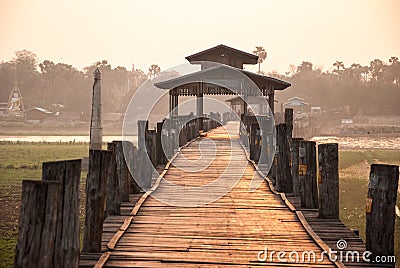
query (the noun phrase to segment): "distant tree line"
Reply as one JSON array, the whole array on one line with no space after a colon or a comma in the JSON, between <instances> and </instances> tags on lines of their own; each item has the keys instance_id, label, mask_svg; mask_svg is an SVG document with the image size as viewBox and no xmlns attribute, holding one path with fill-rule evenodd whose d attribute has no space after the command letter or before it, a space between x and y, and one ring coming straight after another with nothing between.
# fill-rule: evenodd
<instances>
[{"instance_id":1,"label":"distant tree line","mask_svg":"<svg viewBox=\"0 0 400 268\"><path fill-rule=\"evenodd\" d=\"M288 72L283 75L274 72L268 74L270 75L291 82L292 86L286 90L277 94L277 97L283 102L289 98L295 96L303 98L313 106L320 106L324 109L333 109L348 106L356 113L363 115L400 115L400 63L397 57L391 57L387 63L379 59L375 59L370 62L369 66L364 66L354 63L347 67L340 60L333 63L333 71L323 71L319 68L315 68L311 62L305 61L298 66L291 65Z\"/></svg>"},{"instance_id":2,"label":"distant tree line","mask_svg":"<svg viewBox=\"0 0 400 268\"><path fill-rule=\"evenodd\" d=\"M11 89L17 80L26 107L41 107L53 111L63 106L65 110L89 114L91 101L91 89L93 81L93 72L98 66L103 74L103 92L102 99L104 112L124 112L134 92L147 78L154 79L159 77L161 70L159 66L154 64L149 67L147 74L139 69L128 70L124 67L119 66L114 68L104 59L84 68L80 71L71 65L63 63L57 63L47 60L40 62L35 54L27 50L15 52L15 56L10 62L1 62L0 67L0 102L7 102ZM303 98L313 106L320 106L324 109L332 109L347 106L351 107L359 113L365 115L394 114L400 115L400 63L397 57L391 57L387 63L378 59L371 61L369 66L364 66L355 63L346 68L342 61L333 62L333 71L323 71L307 61L302 62L299 66L291 65L288 72L281 74L274 72L268 74L270 75L291 82L292 86L286 90L278 93L277 98L283 102L288 98L296 96ZM257 47L254 53L261 56L260 64L266 57L268 53L261 47ZM178 74L169 74L172 78Z\"/></svg>"},{"instance_id":3,"label":"distant tree line","mask_svg":"<svg viewBox=\"0 0 400 268\"><path fill-rule=\"evenodd\" d=\"M71 65L63 63L55 63L49 60L39 62L36 54L27 50L24 50L15 52L15 56L10 62L2 62L0 65L0 102L7 102L11 90L17 81L26 107L42 107L46 109L54 111L64 107L64 110L88 114L90 110L93 79L93 72L98 67L102 73L102 86L103 84L102 101L103 109L107 112L123 112L135 91L148 77L142 70L138 69L128 70L124 67L119 66L114 68L105 60L99 61L91 65L84 68L81 72ZM157 65L152 65L149 75L153 77L161 70Z\"/></svg>"}]
</instances>

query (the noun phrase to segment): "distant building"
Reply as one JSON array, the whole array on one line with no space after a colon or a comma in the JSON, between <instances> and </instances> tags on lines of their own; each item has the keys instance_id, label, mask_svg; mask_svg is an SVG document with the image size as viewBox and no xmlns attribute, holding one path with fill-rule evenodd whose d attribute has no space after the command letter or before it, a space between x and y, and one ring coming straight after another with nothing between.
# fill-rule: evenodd
<instances>
[{"instance_id":1,"label":"distant building","mask_svg":"<svg viewBox=\"0 0 400 268\"><path fill-rule=\"evenodd\" d=\"M267 114L268 112L268 100L264 97L259 96L255 97L253 96L249 96L247 100L248 108L251 108L250 114ZM244 102L242 98L238 96L229 99L224 102L226 102L230 103L231 109L240 116L244 111Z\"/></svg>"},{"instance_id":2,"label":"distant building","mask_svg":"<svg viewBox=\"0 0 400 268\"><path fill-rule=\"evenodd\" d=\"M42 108L36 107L34 108L33 108L26 110L26 119L29 120L44 120L49 118L53 116L53 113L49 111Z\"/></svg>"},{"instance_id":3,"label":"distant building","mask_svg":"<svg viewBox=\"0 0 400 268\"><path fill-rule=\"evenodd\" d=\"M288 102L282 104L282 111L283 111L287 108L292 108L294 113L294 114L299 113L303 113L308 112L309 108L309 104L308 103L304 101L304 99L298 97L294 97L289 99L288 98Z\"/></svg>"}]
</instances>

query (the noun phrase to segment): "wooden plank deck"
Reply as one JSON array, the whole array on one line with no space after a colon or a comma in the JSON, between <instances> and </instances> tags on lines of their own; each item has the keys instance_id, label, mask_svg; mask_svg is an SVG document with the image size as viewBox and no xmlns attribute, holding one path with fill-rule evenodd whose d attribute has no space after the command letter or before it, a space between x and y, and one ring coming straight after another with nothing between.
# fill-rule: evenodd
<instances>
[{"instance_id":1,"label":"wooden plank deck","mask_svg":"<svg viewBox=\"0 0 400 268\"><path fill-rule=\"evenodd\" d=\"M237 136L237 125L229 124L209 132L206 138L198 139L180 151L166 172L154 194L163 197L163 202L150 195L143 203L124 234L112 250L107 248L107 244L119 229L141 195L131 196L130 202L124 203L121 216L108 217L104 223L102 247L105 267L211 267L229 266L304 267L344 267L341 262L332 263L325 255L322 261L303 260L300 255L305 251L314 251L318 260L324 248L321 243L335 250L337 239L348 239L350 250L365 250L361 240L338 220L322 220L317 218L316 211L300 211L297 199L289 197L286 203L282 200L282 196L271 191L268 183L264 183L254 192L249 191L250 182L254 176L260 176L253 165L249 162ZM225 193L220 187L212 186L199 197L197 189L218 179L229 166L238 168L243 167L243 173L238 181L229 192ZM80 259L80 267L93 267L99 259L101 254L83 254ZM183 204L202 203L215 193L221 193L221 198L201 206L190 207L169 205L168 202L179 202ZM286 251L284 259L288 259L288 255L292 250L300 254L299 262L283 262L278 260L277 255L279 251ZM187 188L187 194L177 196L175 185ZM258 261L258 253L268 248L266 261ZM207 164L207 168L198 171L203 164ZM354 264L354 266L363 267L367 264ZM271 258L271 251L275 251Z\"/></svg>"}]
</instances>

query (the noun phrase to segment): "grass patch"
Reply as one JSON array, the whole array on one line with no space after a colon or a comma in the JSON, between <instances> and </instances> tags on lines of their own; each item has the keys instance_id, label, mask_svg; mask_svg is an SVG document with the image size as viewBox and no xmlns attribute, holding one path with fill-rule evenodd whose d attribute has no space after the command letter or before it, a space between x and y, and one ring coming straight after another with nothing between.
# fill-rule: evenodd
<instances>
[{"instance_id":1,"label":"grass patch","mask_svg":"<svg viewBox=\"0 0 400 268\"><path fill-rule=\"evenodd\" d=\"M9 238L11 239L4 238L0 238L0 257L1 261L0 264L0 268L14 267L14 258L15 252L16 238Z\"/></svg>"},{"instance_id":2,"label":"grass patch","mask_svg":"<svg viewBox=\"0 0 400 268\"><path fill-rule=\"evenodd\" d=\"M340 151L339 156L339 169L344 169L349 167L355 165L359 164L365 161L370 165L371 164L379 162L379 163L392 164L400 164L400 151L394 150L358 150L356 151Z\"/></svg>"},{"instance_id":3,"label":"grass patch","mask_svg":"<svg viewBox=\"0 0 400 268\"><path fill-rule=\"evenodd\" d=\"M400 165L400 151L384 151L386 150L372 151L367 150L365 151L339 151L340 197L340 218L345 225L352 229L358 229L360 233L360 237L365 241L366 237L365 230L366 223L365 210L370 168L370 165L374 163L379 163ZM395 252L396 260L400 260L400 218L396 216L395 229ZM397 204L400 208L400 195L397 196Z\"/></svg>"},{"instance_id":4,"label":"grass patch","mask_svg":"<svg viewBox=\"0 0 400 268\"><path fill-rule=\"evenodd\" d=\"M16 241L18 233L18 224L20 209L21 191L22 179L41 179L41 168L42 162L51 161L73 159L79 159L88 155L88 144L56 143L37 143L21 143L0 143L0 216L0 247L0 268L5 267L13 267ZM81 173L80 198L80 209L81 227L82 227L84 216L84 194L86 173Z\"/></svg>"}]
</instances>

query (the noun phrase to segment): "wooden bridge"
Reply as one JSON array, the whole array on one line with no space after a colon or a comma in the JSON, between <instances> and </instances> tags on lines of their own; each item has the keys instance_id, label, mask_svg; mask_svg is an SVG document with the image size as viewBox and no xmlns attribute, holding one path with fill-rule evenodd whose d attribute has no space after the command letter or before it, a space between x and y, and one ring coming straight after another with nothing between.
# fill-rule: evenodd
<instances>
[{"instance_id":1,"label":"wooden bridge","mask_svg":"<svg viewBox=\"0 0 400 268\"><path fill-rule=\"evenodd\" d=\"M312 228L303 215L297 211L288 200L271 190L267 180L253 192L248 191L253 176L261 176L246 156L246 152L240 143L237 124L231 122L225 127L220 127L208 133L207 137L198 139L183 148L158 180L153 188L154 192L159 192L173 200L176 193L170 189L166 181L185 187L201 187L217 179L221 176L231 161L246 168L237 184L227 194L221 193L222 197L209 204L195 207L171 206L148 195L145 201L137 196L131 196L131 203L125 203L124 215L107 218L104 224L102 246L103 254L82 254L80 260L80 267L158 267L167 266L172 267L225 266L253 266L336 267L345 267L340 261L333 262L329 260L327 254L321 255L328 247ZM323 226L316 223L319 232L328 232L337 239L348 239L348 249L361 251L365 250L361 239L337 221L332 220L331 226L325 219ZM186 172L181 168L190 165L189 158L196 166L196 159L214 157L211 164L200 172ZM211 139L216 144L216 149L198 145L206 139ZM182 204L193 202L193 197L190 193L180 200ZM289 254L295 250L299 255L297 261L289 262ZM308 253L302 258L303 252L315 252L315 259L308 259ZM282 250L288 254L280 260L276 254ZM124 227L128 219L132 222ZM125 231L116 236L121 229ZM128 211L129 204L132 210ZM203 200L197 200L200 204Z\"/></svg>"},{"instance_id":2,"label":"wooden bridge","mask_svg":"<svg viewBox=\"0 0 400 268\"><path fill-rule=\"evenodd\" d=\"M91 134L96 137L91 140L85 201L86 205L82 247L80 249L79 189L81 169L81 159L43 163L42 181L23 181L19 236L16 249L15 267L200 267L240 266L295 267L372 267L374 262L363 262L363 253L371 251L366 257L392 256L394 252L394 218L399 172L398 166L372 164L366 209L366 246L355 231L349 230L339 219L338 144L318 144L318 155L315 142L293 137L293 109L285 109L284 123L274 125L274 92L289 87L289 83L273 78L245 71L242 64L257 64L257 56L221 45L187 57L190 63L201 64L201 71L153 84L159 88L168 90L170 99L170 115L157 125L156 130L149 130L148 121L138 120L138 147L127 141L116 141L109 143L106 150L102 150L100 97L101 87L99 72L95 72L94 99ZM219 114L204 115L203 110L204 95L240 95L243 99L243 112L240 116L241 124L222 120ZM178 115L179 96L196 96L196 115ZM250 95L263 100L259 108L261 114L249 113L246 100ZM392 258L386 265L376 263L377 267L394 267ZM267 176L260 171L270 164L272 168ZM213 65L203 61L211 61L228 65ZM260 186L254 190L254 181L260 182Z\"/></svg>"}]
</instances>

